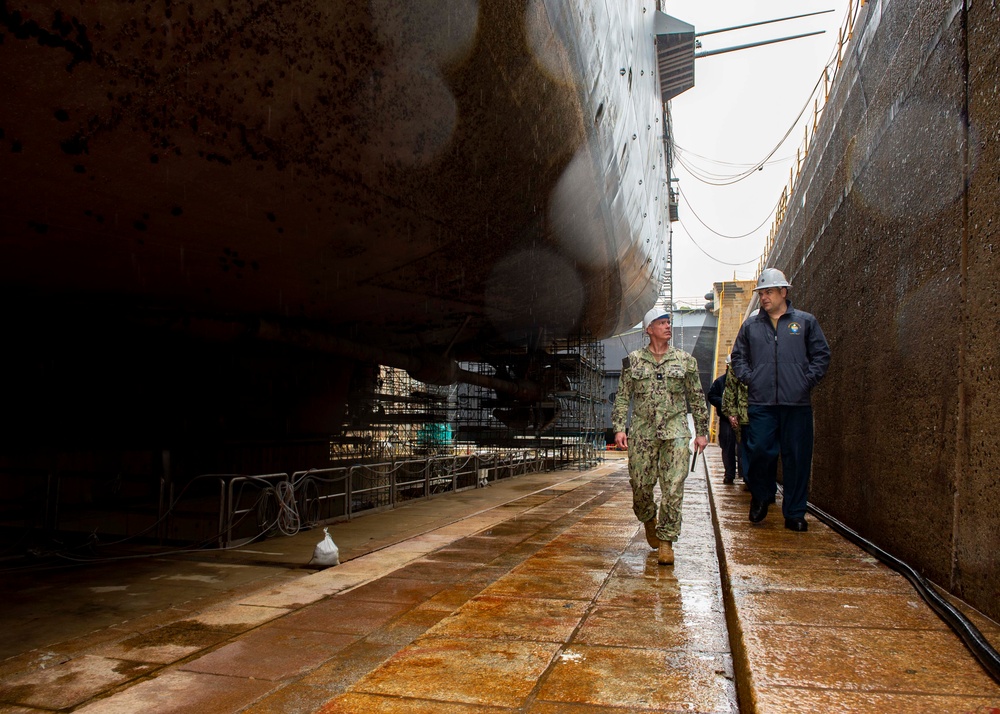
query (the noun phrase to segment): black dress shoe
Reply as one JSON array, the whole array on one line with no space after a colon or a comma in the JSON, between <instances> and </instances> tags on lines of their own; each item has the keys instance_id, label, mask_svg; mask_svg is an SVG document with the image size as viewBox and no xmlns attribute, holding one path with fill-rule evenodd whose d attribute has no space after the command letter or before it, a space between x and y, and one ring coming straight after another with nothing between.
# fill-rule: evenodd
<instances>
[{"instance_id":1,"label":"black dress shoe","mask_svg":"<svg viewBox=\"0 0 1000 714\"><path fill-rule=\"evenodd\" d=\"M808 529L808 524L804 518L785 518L785 528L791 530L798 532L806 532Z\"/></svg>"},{"instance_id":2,"label":"black dress shoe","mask_svg":"<svg viewBox=\"0 0 1000 714\"><path fill-rule=\"evenodd\" d=\"M731 476L725 476L723 482L725 484L733 484L735 479Z\"/></svg>"},{"instance_id":3,"label":"black dress shoe","mask_svg":"<svg viewBox=\"0 0 1000 714\"><path fill-rule=\"evenodd\" d=\"M749 520L753 523L758 523L766 517L768 510L768 505L767 501L759 501L752 497L749 514Z\"/></svg>"},{"instance_id":4,"label":"black dress shoe","mask_svg":"<svg viewBox=\"0 0 1000 714\"><path fill-rule=\"evenodd\" d=\"M776 503L776 496L772 494L769 498L768 502L769 504L773 504Z\"/></svg>"}]
</instances>

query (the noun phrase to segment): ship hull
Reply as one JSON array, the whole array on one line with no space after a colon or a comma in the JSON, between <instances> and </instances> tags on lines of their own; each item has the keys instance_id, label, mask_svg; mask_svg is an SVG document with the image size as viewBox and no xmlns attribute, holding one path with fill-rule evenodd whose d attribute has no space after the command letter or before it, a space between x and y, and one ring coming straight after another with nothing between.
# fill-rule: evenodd
<instances>
[{"instance_id":1,"label":"ship hull","mask_svg":"<svg viewBox=\"0 0 1000 714\"><path fill-rule=\"evenodd\" d=\"M108 404L142 418L117 418L119 433L253 436L318 434L335 430L336 414L306 406L320 396L342 398L355 357L314 350L317 340L282 345L261 338L261 321L395 354L425 354L477 360L515 344L543 348L547 341L582 332L602 338L635 324L654 299L665 268L666 192L652 13L635 2L614 17L598 2L371 2L151 5L143 12L130 3L8 2L4 2L0 70L6 86L0 124L6 149L0 153L0 272L9 324L20 350L5 358L7 372L26 375L13 406L34 419L7 416L19 433L60 432L77 420L96 390L79 385L91 374ZM220 388L218 397L205 397L230 371L246 386ZM269 414L260 428L236 427L250 411ZM34 407L53 403L70 416L55 420ZM79 393L79 409L67 408L66 390ZM184 417L185 403L208 419ZM259 396L279 389L287 401Z\"/></svg>"}]
</instances>

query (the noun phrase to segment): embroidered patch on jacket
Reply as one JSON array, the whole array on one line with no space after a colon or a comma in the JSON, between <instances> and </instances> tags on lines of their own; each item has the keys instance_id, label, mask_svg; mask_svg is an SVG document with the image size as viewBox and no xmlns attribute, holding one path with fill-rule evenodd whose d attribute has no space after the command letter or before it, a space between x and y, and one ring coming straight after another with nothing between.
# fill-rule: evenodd
<instances>
[{"instance_id":1,"label":"embroidered patch on jacket","mask_svg":"<svg viewBox=\"0 0 1000 714\"><path fill-rule=\"evenodd\" d=\"M798 334L801 328L797 322L791 322L788 327L789 332L792 334Z\"/></svg>"}]
</instances>

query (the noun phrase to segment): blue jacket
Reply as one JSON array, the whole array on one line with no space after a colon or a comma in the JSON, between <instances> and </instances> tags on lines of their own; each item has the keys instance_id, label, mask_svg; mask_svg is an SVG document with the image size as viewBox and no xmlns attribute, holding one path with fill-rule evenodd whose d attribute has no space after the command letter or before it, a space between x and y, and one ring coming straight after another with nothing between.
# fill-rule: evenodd
<instances>
[{"instance_id":1,"label":"blue jacket","mask_svg":"<svg viewBox=\"0 0 1000 714\"><path fill-rule=\"evenodd\" d=\"M737 378L749 386L749 405L766 406L810 406L810 392L825 375L831 358L831 351L817 320L812 314L793 308L789 301L786 313L778 319L777 329L773 328L769 316L762 310L744 322L737 336L732 353L731 366Z\"/></svg>"},{"instance_id":2,"label":"blue jacket","mask_svg":"<svg viewBox=\"0 0 1000 714\"><path fill-rule=\"evenodd\" d=\"M715 408L717 416L721 421L724 417L722 412L723 402L723 398L726 382L726 374L724 373L714 381L707 395L708 402Z\"/></svg>"}]
</instances>

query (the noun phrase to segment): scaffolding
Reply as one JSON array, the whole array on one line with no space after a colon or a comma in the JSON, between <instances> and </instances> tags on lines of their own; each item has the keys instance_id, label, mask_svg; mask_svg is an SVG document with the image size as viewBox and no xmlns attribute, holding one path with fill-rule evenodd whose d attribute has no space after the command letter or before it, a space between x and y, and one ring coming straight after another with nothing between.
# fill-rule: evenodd
<instances>
[{"instance_id":1,"label":"scaffolding","mask_svg":"<svg viewBox=\"0 0 1000 714\"><path fill-rule=\"evenodd\" d=\"M560 360L561 371L568 380L567 389L554 393L559 402L559 415L555 428L555 434L560 440L561 462L574 462L582 469L595 465L597 461L603 459L605 448L605 438L602 421L603 386L605 369L604 342L591 340L577 340L572 342L566 341L555 346L552 351Z\"/></svg>"},{"instance_id":2,"label":"scaffolding","mask_svg":"<svg viewBox=\"0 0 1000 714\"><path fill-rule=\"evenodd\" d=\"M495 355L490 363L464 363L463 368L474 373L506 379L523 379L542 385L545 396L539 401L531 403L517 402L479 385L459 385L456 397L455 434L456 448L498 458L519 454L526 459L544 459L547 468L559 468L574 462L580 468L588 468L603 456L604 449L600 418L603 393L604 343L582 336L556 341L547 352L537 353L517 349Z\"/></svg>"},{"instance_id":3,"label":"scaffolding","mask_svg":"<svg viewBox=\"0 0 1000 714\"><path fill-rule=\"evenodd\" d=\"M451 453L451 426L455 388L426 385L414 379L403 370L379 365L377 371L363 379L356 385L349 401L347 419L343 433L331 440L331 461L357 463L391 462L419 455L428 456Z\"/></svg>"},{"instance_id":4,"label":"scaffolding","mask_svg":"<svg viewBox=\"0 0 1000 714\"><path fill-rule=\"evenodd\" d=\"M462 384L445 387L425 385L401 370L382 366L360 376L352 391L344 432L331 440L331 460L339 465L390 463L412 458L452 455L474 455L496 466L494 473L500 473L507 467L517 470L519 464L543 460L546 468L560 468L572 463L587 469L604 455L603 407L604 343L584 336L556 340L547 350L532 352L522 347L491 355L490 362L465 362L460 366L472 373L509 380L525 380L541 386L544 396L536 402L523 402L482 385Z\"/></svg>"}]
</instances>

